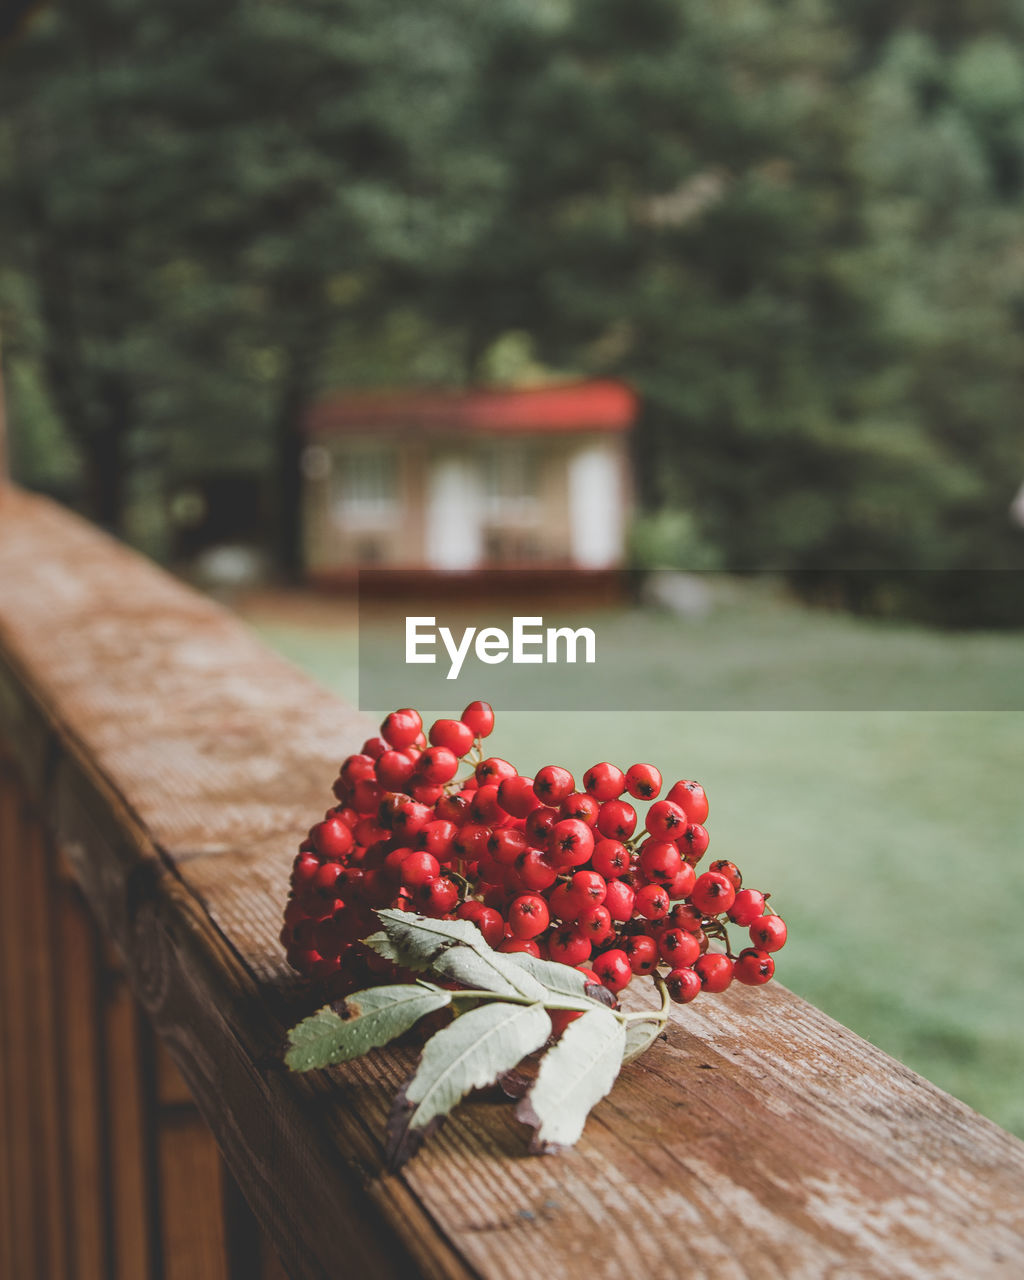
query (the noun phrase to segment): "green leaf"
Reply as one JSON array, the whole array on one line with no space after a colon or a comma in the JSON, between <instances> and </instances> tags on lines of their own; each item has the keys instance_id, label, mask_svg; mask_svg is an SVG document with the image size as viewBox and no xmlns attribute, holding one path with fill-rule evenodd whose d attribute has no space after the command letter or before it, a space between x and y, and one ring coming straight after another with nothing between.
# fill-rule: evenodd
<instances>
[{"instance_id":1,"label":"green leaf","mask_svg":"<svg viewBox=\"0 0 1024 1280\"><path fill-rule=\"evenodd\" d=\"M588 982L585 976L576 969L560 963L539 959L527 953L507 953L504 958L515 966L523 969L544 986L547 991L556 997L559 1005L568 1005L581 1010L588 1010L604 1003L599 997L588 994L589 990L594 989L594 984Z\"/></svg>"},{"instance_id":2,"label":"green leaf","mask_svg":"<svg viewBox=\"0 0 1024 1280\"><path fill-rule=\"evenodd\" d=\"M665 1030L665 1024L661 1021L655 1021L652 1013L652 1021L638 1020L629 1023L626 1030L626 1038L622 1060L624 1064L639 1056L649 1048Z\"/></svg>"},{"instance_id":3,"label":"green leaf","mask_svg":"<svg viewBox=\"0 0 1024 1280\"><path fill-rule=\"evenodd\" d=\"M437 975L466 987L482 989L504 996L516 996L542 1003L545 994L543 986L532 976L510 961L511 957L493 951L484 940L479 930L470 921L444 921L402 911L386 909L377 912L384 926L384 935L374 934L365 941L380 954L403 967L418 970L430 969Z\"/></svg>"},{"instance_id":4,"label":"green leaf","mask_svg":"<svg viewBox=\"0 0 1024 1280\"><path fill-rule=\"evenodd\" d=\"M417 1069L396 1098L388 1126L388 1157L393 1169L400 1166L468 1091L488 1085L544 1044L551 1034L550 1018L542 1005L521 1005L495 1001L467 1013L429 1039Z\"/></svg>"},{"instance_id":5,"label":"green leaf","mask_svg":"<svg viewBox=\"0 0 1024 1280\"><path fill-rule=\"evenodd\" d=\"M626 1037L622 1024L609 1010L598 1008L586 1013L567 1027L558 1043L544 1055L537 1079L532 1088L516 1107L517 1118L537 1129L530 1148L535 1152L547 1152L575 1144L581 1135L588 1115L593 1106L610 1091L621 1066Z\"/></svg>"},{"instance_id":6,"label":"green leaf","mask_svg":"<svg viewBox=\"0 0 1024 1280\"><path fill-rule=\"evenodd\" d=\"M289 1049L284 1059L292 1071L304 1071L344 1062L385 1044L406 1032L422 1017L449 1004L451 993L431 986L397 984L367 989L351 996L340 1005L340 1011L327 1005L289 1031Z\"/></svg>"}]
</instances>

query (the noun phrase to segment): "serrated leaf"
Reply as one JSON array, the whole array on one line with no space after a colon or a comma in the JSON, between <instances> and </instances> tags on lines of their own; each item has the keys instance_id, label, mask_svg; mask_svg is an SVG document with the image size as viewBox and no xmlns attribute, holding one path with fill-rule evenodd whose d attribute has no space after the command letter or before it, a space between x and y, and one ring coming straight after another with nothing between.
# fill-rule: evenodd
<instances>
[{"instance_id":1,"label":"serrated leaf","mask_svg":"<svg viewBox=\"0 0 1024 1280\"><path fill-rule=\"evenodd\" d=\"M522 1005L494 1002L460 1016L451 1025L438 1032L427 1042L417 1069L396 1098L388 1128L388 1158L395 1169L408 1159L427 1135L470 1090L491 1084L546 1042L551 1032L550 1018L542 1005Z\"/></svg>"},{"instance_id":2,"label":"serrated leaf","mask_svg":"<svg viewBox=\"0 0 1024 1280\"><path fill-rule=\"evenodd\" d=\"M367 989L351 996L340 1005L340 1012L328 1005L290 1030L288 1038L290 1046L285 1058L286 1065L293 1071L304 1071L333 1065L355 1058L404 1034L423 1016L451 1003L451 992L425 985L396 984Z\"/></svg>"},{"instance_id":3,"label":"serrated leaf","mask_svg":"<svg viewBox=\"0 0 1024 1280\"><path fill-rule=\"evenodd\" d=\"M622 1060L624 1064L641 1055L655 1042L665 1029L665 1023L658 1021L635 1020L627 1025L626 1038Z\"/></svg>"},{"instance_id":4,"label":"serrated leaf","mask_svg":"<svg viewBox=\"0 0 1024 1280\"><path fill-rule=\"evenodd\" d=\"M474 924L463 920L445 921L401 911L387 909L376 912L384 925L385 937L376 934L365 940L375 951L403 967L419 970L431 969L436 975L468 987L487 990L499 995L521 997L533 1001L544 1001L544 988L535 978L510 961L511 957L491 950Z\"/></svg>"},{"instance_id":5,"label":"serrated leaf","mask_svg":"<svg viewBox=\"0 0 1024 1280\"><path fill-rule=\"evenodd\" d=\"M575 1144L581 1135L588 1115L593 1106L610 1091L621 1067L626 1035L623 1025L610 1011L596 1007L571 1023L555 1046L544 1055L535 1085L516 1107L516 1117L536 1129L530 1148L535 1152L546 1152Z\"/></svg>"},{"instance_id":6,"label":"serrated leaf","mask_svg":"<svg viewBox=\"0 0 1024 1280\"><path fill-rule=\"evenodd\" d=\"M590 993L596 990L609 994L606 988L595 987L585 976L576 969L558 962L542 960L527 953L507 953L504 958L536 978L559 1002L584 1011L593 1007L595 1003L603 1004L605 999Z\"/></svg>"}]
</instances>

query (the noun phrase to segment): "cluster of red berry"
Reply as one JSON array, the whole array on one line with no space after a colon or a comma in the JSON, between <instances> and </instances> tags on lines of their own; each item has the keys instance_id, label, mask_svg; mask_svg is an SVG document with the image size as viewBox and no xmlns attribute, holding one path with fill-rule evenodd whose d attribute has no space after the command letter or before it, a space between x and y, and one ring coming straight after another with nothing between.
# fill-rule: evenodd
<instances>
[{"instance_id":1,"label":"cluster of red berry","mask_svg":"<svg viewBox=\"0 0 1024 1280\"><path fill-rule=\"evenodd\" d=\"M484 757L482 742L493 730L494 715L487 703L473 702L458 720L438 719L424 737L421 716L411 708L392 712L360 752L345 759L333 789L339 803L308 833L295 860L281 938L293 967L344 995L374 977L395 974L392 966L360 942L380 927L373 910L388 907L474 922L489 945L502 952L521 951L576 967L616 994L634 977L668 967L666 986L674 1001L689 1002L702 990L720 993L735 979L750 986L765 983L774 975L773 954L786 942L786 924L766 908L766 893L743 887L739 870L730 860L714 861L702 875L694 870L708 848L708 801L699 783L680 780L659 800L663 778L651 764L635 764L624 772L610 763L598 763L585 772L580 792L569 770L550 764L529 779L502 758ZM751 946L732 954L725 921L749 929ZM639 833L636 808L622 796L651 803ZM471 773L459 779L460 763L468 757Z\"/></svg>"}]
</instances>

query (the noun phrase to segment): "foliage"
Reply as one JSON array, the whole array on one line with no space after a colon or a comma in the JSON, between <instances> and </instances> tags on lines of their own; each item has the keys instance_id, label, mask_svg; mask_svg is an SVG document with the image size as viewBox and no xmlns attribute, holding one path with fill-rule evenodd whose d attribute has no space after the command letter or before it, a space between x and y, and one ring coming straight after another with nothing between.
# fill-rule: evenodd
<instances>
[{"instance_id":1,"label":"foliage","mask_svg":"<svg viewBox=\"0 0 1024 1280\"><path fill-rule=\"evenodd\" d=\"M497 1083L527 1058L545 1050L535 1079L519 1092L516 1116L535 1129L532 1150L550 1152L576 1144L591 1108L609 1092L624 1061L647 1048L664 1028L666 1009L628 1014L608 1009L603 989L590 985L580 971L519 953L503 954L491 950L474 924L464 921L437 920L395 910L378 911L384 930L367 940L381 956L407 969L430 972L450 986L446 989L421 979L416 984L393 984L362 991L311 1015L289 1032L288 1067L301 1071L339 1064L399 1038L426 1015L450 1007L456 1018L428 1038L416 1067L394 1101L388 1131L388 1154L393 1168L402 1165L468 1092ZM550 1012L578 1014L554 1045Z\"/></svg>"},{"instance_id":2,"label":"foliage","mask_svg":"<svg viewBox=\"0 0 1024 1280\"><path fill-rule=\"evenodd\" d=\"M187 2L153 14L136 0L95 0L41 10L4 57L0 135L0 311L11 369L16 460L34 479L63 484L70 445L83 463L95 514L120 524L134 478L148 472L165 489L213 460L260 471L279 497L278 560L297 572L298 419L320 387L406 380L448 383L556 369L624 376L643 394L637 458L644 508L686 512L691 528L679 543L730 567L966 569L1020 564L1021 536L1006 515L1023 470L1016 413L1023 386L1024 258L1019 204L1024 182L1024 10L1007 0L951 4L661 0L494 0L483 7L464 0L302 0L293 6ZM925 577L907 609L944 598L938 577ZM66 438L51 471L36 438ZM958 619L992 616L980 597Z\"/></svg>"}]
</instances>

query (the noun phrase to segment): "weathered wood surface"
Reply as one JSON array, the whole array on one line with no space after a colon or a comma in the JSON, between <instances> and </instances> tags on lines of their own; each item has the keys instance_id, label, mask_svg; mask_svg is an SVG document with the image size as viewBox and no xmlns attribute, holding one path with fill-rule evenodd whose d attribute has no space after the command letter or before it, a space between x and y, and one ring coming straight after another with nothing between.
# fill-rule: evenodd
<instances>
[{"instance_id":1,"label":"weathered wood surface","mask_svg":"<svg viewBox=\"0 0 1024 1280\"><path fill-rule=\"evenodd\" d=\"M864 1277L1014 1277L1024 1276L1024 1145L782 988L731 991L675 1012L668 1037L624 1073L572 1154L547 1160L526 1157L526 1134L498 1102L473 1101L396 1177L382 1171L380 1135L390 1099L409 1064L400 1054L382 1053L313 1079L290 1077L276 1066L283 1027L307 1010L307 996L285 967L277 937L292 850L327 802L335 765L365 734L360 718L260 645L230 616L49 504L11 491L0 494L0 734L13 741L97 916L124 953L135 990L193 1093L241 1186L293 1277L520 1277L525 1268L578 1278L667 1273L722 1278Z\"/></svg>"}]
</instances>

